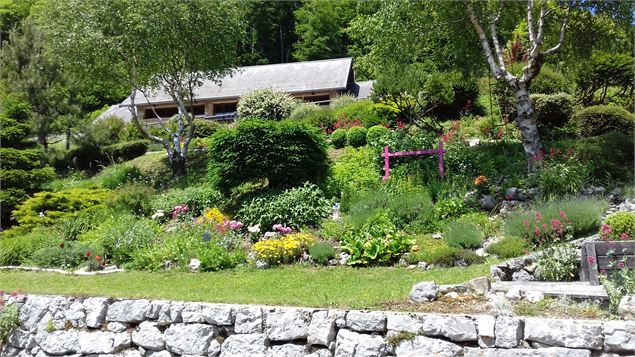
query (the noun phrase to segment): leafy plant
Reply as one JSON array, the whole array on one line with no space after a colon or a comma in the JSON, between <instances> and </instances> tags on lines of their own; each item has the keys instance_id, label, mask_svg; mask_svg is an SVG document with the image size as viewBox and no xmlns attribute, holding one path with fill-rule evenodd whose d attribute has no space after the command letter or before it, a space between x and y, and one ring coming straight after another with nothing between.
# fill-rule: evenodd
<instances>
[{"instance_id":1,"label":"leafy plant","mask_svg":"<svg viewBox=\"0 0 635 357\"><path fill-rule=\"evenodd\" d=\"M362 147L358 149L350 148L346 148L344 153L341 157L337 158L331 167L330 173L325 184L327 193L331 196L340 197L342 193L350 195L368 190L378 186L380 181L379 169L375 155L371 149Z\"/></svg>"},{"instance_id":2,"label":"leafy plant","mask_svg":"<svg viewBox=\"0 0 635 357\"><path fill-rule=\"evenodd\" d=\"M46 247L36 250L30 258L29 261L33 266L49 268L52 267L56 268L69 269L88 264L89 261L94 260L93 254L101 257L101 249L94 245L86 242L66 241L62 241L59 245L52 247Z\"/></svg>"},{"instance_id":3,"label":"leafy plant","mask_svg":"<svg viewBox=\"0 0 635 357\"><path fill-rule=\"evenodd\" d=\"M488 253L493 254L503 259L507 259L516 257L521 256L525 254L527 250L527 244L525 240L519 237L505 237L500 240L488 246L486 250Z\"/></svg>"},{"instance_id":4,"label":"leafy plant","mask_svg":"<svg viewBox=\"0 0 635 357\"><path fill-rule=\"evenodd\" d=\"M383 142L386 135L388 135L389 129L382 125L376 125L369 128L367 132L367 136L366 141L369 145L377 145L381 146L382 142Z\"/></svg>"},{"instance_id":5,"label":"leafy plant","mask_svg":"<svg viewBox=\"0 0 635 357\"><path fill-rule=\"evenodd\" d=\"M23 202L13 213L14 217L23 228L31 228L40 225L51 225L62 219L76 217L81 214L90 210L96 210L104 208L104 203L111 193L109 190L97 189L72 189L55 192L49 192L43 191L37 193L32 197Z\"/></svg>"},{"instance_id":6,"label":"leafy plant","mask_svg":"<svg viewBox=\"0 0 635 357\"><path fill-rule=\"evenodd\" d=\"M261 89L256 89L242 96L238 103L237 112L241 118L272 120L279 120L289 118L292 112L298 104L288 93L271 88L263 88Z\"/></svg>"},{"instance_id":7,"label":"leafy plant","mask_svg":"<svg viewBox=\"0 0 635 357\"><path fill-rule=\"evenodd\" d=\"M366 138L367 132L366 128L362 127L353 127L348 130L347 135L347 144L352 147L356 148L366 145Z\"/></svg>"},{"instance_id":8,"label":"leafy plant","mask_svg":"<svg viewBox=\"0 0 635 357\"><path fill-rule=\"evenodd\" d=\"M463 249L476 248L480 246L483 240L483 235L478 226L472 223L459 220L455 220L448 224L447 230L443 236L444 239L450 247L463 248Z\"/></svg>"},{"instance_id":9,"label":"leafy plant","mask_svg":"<svg viewBox=\"0 0 635 357\"><path fill-rule=\"evenodd\" d=\"M588 167L574 159L570 159L563 162L553 162L547 163L539 170L535 173L535 180L543 195L549 198L579 193L583 187L587 183L588 175Z\"/></svg>"},{"instance_id":10,"label":"leafy plant","mask_svg":"<svg viewBox=\"0 0 635 357\"><path fill-rule=\"evenodd\" d=\"M610 273L600 275L599 278L600 282L606 289L609 299L609 310L613 315L617 315L619 304L623 296L635 293L635 269L629 269L625 267L617 270L610 270Z\"/></svg>"},{"instance_id":11,"label":"leafy plant","mask_svg":"<svg viewBox=\"0 0 635 357\"><path fill-rule=\"evenodd\" d=\"M323 136L313 128L305 124L291 121L277 122L267 121L242 121L237 128L220 130L213 135L209 143L210 161L209 166L210 178L213 184L224 193L228 193L234 188L244 183L267 181L270 187L287 187L297 185L307 181L312 182L320 182L325 176L327 169L326 141Z\"/></svg>"},{"instance_id":12,"label":"leafy plant","mask_svg":"<svg viewBox=\"0 0 635 357\"><path fill-rule=\"evenodd\" d=\"M142 216L148 215L152 213L151 199L155 195L155 191L153 188L143 184L133 183L135 184L127 184L116 190L110 200L112 207L137 215Z\"/></svg>"},{"instance_id":13,"label":"leafy plant","mask_svg":"<svg viewBox=\"0 0 635 357\"><path fill-rule=\"evenodd\" d=\"M611 132L618 132L632 135L635 121L635 115L621 107L610 105L599 105L583 109L575 114L573 118L579 130L580 135L587 137L596 136Z\"/></svg>"},{"instance_id":14,"label":"leafy plant","mask_svg":"<svg viewBox=\"0 0 635 357\"><path fill-rule=\"evenodd\" d=\"M608 216L605 221L600 230L600 235L603 240L631 240L635 239L635 212L617 212Z\"/></svg>"},{"instance_id":15,"label":"leafy plant","mask_svg":"<svg viewBox=\"0 0 635 357\"><path fill-rule=\"evenodd\" d=\"M331 134L331 141L333 145L336 149L342 148L346 146L347 137L347 133L346 129L341 128L334 130Z\"/></svg>"},{"instance_id":16,"label":"leafy plant","mask_svg":"<svg viewBox=\"0 0 635 357\"><path fill-rule=\"evenodd\" d=\"M409 251L414 242L412 238L403 232L398 230L385 212L379 212L373 218L372 216L363 227L351 230L342 239L342 250L350 254L349 265L359 265L382 264L390 263L397 259L400 255Z\"/></svg>"},{"instance_id":17,"label":"leafy plant","mask_svg":"<svg viewBox=\"0 0 635 357\"><path fill-rule=\"evenodd\" d=\"M3 236L0 240L0 265L21 265L28 261L34 252L42 248L55 246L64 240L64 238L60 231L54 227L38 227L29 232L12 236L7 236L8 231L4 231Z\"/></svg>"},{"instance_id":18,"label":"leafy plant","mask_svg":"<svg viewBox=\"0 0 635 357\"><path fill-rule=\"evenodd\" d=\"M19 327L19 314L18 305L13 302L7 302L7 299L0 293L0 345L3 345L6 341L8 337L15 329Z\"/></svg>"},{"instance_id":19,"label":"leafy plant","mask_svg":"<svg viewBox=\"0 0 635 357\"><path fill-rule=\"evenodd\" d=\"M314 244L309 248L309 254L312 258L315 263L322 265L326 265L330 260L335 258L336 251L332 244L327 242L318 242Z\"/></svg>"},{"instance_id":20,"label":"leafy plant","mask_svg":"<svg viewBox=\"0 0 635 357\"><path fill-rule=\"evenodd\" d=\"M286 190L279 194L270 194L255 198L244 205L237 214L237 217L247 225L252 226L257 224L264 229L268 229L277 223L285 225L294 228L299 228L309 226L316 226L331 213L331 201L325 198L321 190L315 184L305 183L303 186Z\"/></svg>"},{"instance_id":21,"label":"leafy plant","mask_svg":"<svg viewBox=\"0 0 635 357\"><path fill-rule=\"evenodd\" d=\"M274 238L260 241L255 243L252 248L253 251L257 260L262 260L266 262L270 265L285 264L293 262L300 258L301 258L303 252L309 249L313 244L315 239L311 233L295 233L286 235L280 238Z\"/></svg>"},{"instance_id":22,"label":"leafy plant","mask_svg":"<svg viewBox=\"0 0 635 357\"><path fill-rule=\"evenodd\" d=\"M580 260L578 251L572 243L565 243L563 244L557 244L549 246L539 257L536 262L538 267L537 270L537 275L540 280L551 281L570 281L575 280L579 268Z\"/></svg>"},{"instance_id":23,"label":"leafy plant","mask_svg":"<svg viewBox=\"0 0 635 357\"><path fill-rule=\"evenodd\" d=\"M172 189L153 197L150 203L150 207L155 211L171 212L177 206L183 204L187 205L191 214L195 216L201 214L206 207L212 207L217 206L222 202L223 198L221 193L209 184L192 186L182 189Z\"/></svg>"},{"instance_id":24,"label":"leafy plant","mask_svg":"<svg viewBox=\"0 0 635 357\"><path fill-rule=\"evenodd\" d=\"M574 100L571 95L564 93L557 93L555 94L535 94L531 95L531 99L534 104L535 117L541 129L552 129L557 127L561 127L567 124L574 111Z\"/></svg>"},{"instance_id":25,"label":"leafy plant","mask_svg":"<svg viewBox=\"0 0 635 357\"><path fill-rule=\"evenodd\" d=\"M101 186L108 189L114 189L128 183L137 181L141 179L142 175L138 168L125 164L118 164L111 166L95 177L95 180L100 183Z\"/></svg>"},{"instance_id":26,"label":"leafy plant","mask_svg":"<svg viewBox=\"0 0 635 357\"><path fill-rule=\"evenodd\" d=\"M528 209L514 212L507 216L504 222L504 231L506 236L523 236L527 231L527 226L524 222L534 222L536 212L540 212L542 221L549 227L551 220L560 220L564 219L560 215L561 211L565 213L573 228L573 237L580 237L587 234L596 232L599 228L601 223L601 216L607 207L607 203L603 200L588 198L566 198L566 199L537 204ZM542 229L542 225L538 228Z\"/></svg>"},{"instance_id":27,"label":"leafy plant","mask_svg":"<svg viewBox=\"0 0 635 357\"><path fill-rule=\"evenodd\" d=\"M467 212L468 208L465 203L464 199L457 197L451 197L447 198L443 198L438 200L434 207L440 219L456 218Z\"/></svg>"}]
</instances>

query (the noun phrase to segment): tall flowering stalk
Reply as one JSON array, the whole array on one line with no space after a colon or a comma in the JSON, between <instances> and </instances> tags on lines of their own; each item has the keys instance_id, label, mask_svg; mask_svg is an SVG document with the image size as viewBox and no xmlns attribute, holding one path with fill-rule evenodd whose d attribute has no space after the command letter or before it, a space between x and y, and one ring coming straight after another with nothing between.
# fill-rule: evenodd
<instances>
[{"instance_id":1,"label":"tall flowering stalk","mask_svg":"<svg viewBox=\"0 0 635 357\"><path fill-rule=\"evenodd\" d=\"M524 233L526 241L536 250L545 246L550 246L557 243L566 241L571 239L573 235L573 225L564 211L560 211L560 219L551 219L548 223L545 219L544 221L541 212L535 212L534 219L531 223L528 219L523 221Z\"/></svg>"}]
</instances>

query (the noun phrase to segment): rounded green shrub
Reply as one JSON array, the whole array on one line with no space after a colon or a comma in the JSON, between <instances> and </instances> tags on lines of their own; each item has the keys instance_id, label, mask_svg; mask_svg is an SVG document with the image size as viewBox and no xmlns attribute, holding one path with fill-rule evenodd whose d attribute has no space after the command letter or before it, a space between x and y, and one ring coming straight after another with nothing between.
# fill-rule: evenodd
<instances>
[{"instance_id":1,"label":"rounded green shrub","mask_svg":"<svg viewBox=\"0 0 635 357\"><path fill-rule=\"evenodd\" d=\"M552 94L564 92L570 93L573 87L567 80L563 73L557 70L553 69L547 65L543 65L538 76L534 78L531 84L531 89L533 93L548 94Z\"/></svg>"},{"instance_id":2,"label":"rounded green shrub","mask_svg":"<svg viewBox=\"0 0 635 357\"><path fill-rule=\"evenodd\" d=\"M209 120L199 119L194 120L195 129L194 133L194 137L203 138L211 136L220 128L220 124Z\"/></svg>"},{"instance_id":3,"label":"rounded green shrub","mask_svg":"<svg viewBox=\"0 0 635 357\"><path fill-rule=\"evenodd\" d=\"M381 141L389 131L389 129L382 125L376 125L369 128L367 134L367 138L366 140L368 144L373 145L377 145L381 143Z\"/></svg>"},{"instance_id":4,"label":"rounded green shrub","mask_svg":"<svg viewBox=\"0 0 635 357\"><path fill-rule=\"evenodd\" d=\"M325 242L317 242L309 248L309 254L312 258L315 263L322 265L327 265L330 260L335 258L335 253L336 253L335 249L331 243Z\"/></svg>"},{"instance_id":5,"label":"rounded green shrub","mask_svg":"<svg viewBox=\"0 0 635 357\"><path fill-rule=\"evenodd\" d=\"M362 127L353 127L348 130L347 135L347 144L352 147L357 148L366 145L366 138L367 132L366 128Z\"/></svg>"},{"instance_id":6,"label":"rounded green shrub","mask_svg":"<svg viewBox=\"0 0 635 357\"><path fill-rule=\"evenodd\" d=\"M263 88L254 90L242 96L238 103L237 109L238 115L242 118L250 119L279 120L289 118L292 112L298 104L288 93L270 88Z\"/></svg>"},{"instance_id":7,"label":"rounded green shrub","mask_svg":"<svg viewBox=\"0 0 635 357\"><path fill-rule=\"evenodd\" d=\"M357 101L357 99L354 95L343 93L333 98L330 102L330 107L334 109L338 109L344 107Z\"/></svg>"},{"instance_id":8,"label":"rounded green shrub","mask_svg":"<svg viewBox=\"0 0 635 357\"><path fill-rule=\"evenodd\" d=\"M320 182L326 174L328 167L327 163L326 142L324 136L315 129L307 124L293 121L284 121L280 122L251 120L241 122L237 128L219 130L214 134L209 142L210 161L208 170L212 183L220 190L225 193L229 193L232 189L244 183L268 181L269 187L285 187L296 186L306 182Z\"/></svg>"},{"instance_id":9,"label":"rounded green shrub","mask_svg":"<svg viewBox=\"0 0 635 357\"><path fill-rule=\"evenodd\" d=\"M470 222L456 220L449 223L444 235L444 239L450 247L468 249L480 247L484 237L478 226Z\"/></svg>"},{"instance_id":10,"label":"rounded green shrub","mask_svg":"<svg viewBox=\"0 0 635 357\"><path fill-rule=\"evenodd\" d=\"M205 208L217 207L223 199L222 194L210 184L203 184L201 185L192 186L182 189L173 189L163 192L162 194L153 196L149 204L153 211L162 211L165 213L169 213L178 205L184 204L188 206L189 212L195 215L201 214Z\"/></svg>"},{"instance_id":11,"label":"rounded green shrub","mask_svg":"<svg viewBox=\"0 0 635 357\"><path fill-rule=\"evenodd\" d=\"M544 128L551 129L564 126L568 122L574 111L574 100L572 96L566 93L557 93L553 94L534 94L530 96L534 105L534 115L539 125Z\"/></svg>"},{"instance_id":12,"label":"rounded green shrub","mask_svg":"<svg viewBox=\"0 0 635 357\"><path fill-rule=\"evenodd\" d=\"M604 224L610 228L610 233L604 225L600 230L601 237L607 240L631 240L635 239L635 212L618 212L608 216L606 219Z\"/></svg>"},{"instance_id":13,"label":"rounded green shrub","mask_svg":"<svg viewBox=\"0 0 635 357\"><path fill-rule=\"evenodd\" d=\"M290 118L296 120L303 120L309 118L317 112L318 112L324 109L317 104L311 103L302 103L297 105L290 115Z\"/></svg>"},{"instance_id":14,"label":"rounded green shrub","mask_svg":"<svg viewBox=\"0 0 635 357\"><path fill-rule=\"evenodd\" d=\"M384 112L385 108L368 100L357 100L339 108L334 109L335 117L344 121L349 120L351 121L358 120L367 128L387 122L387 118L382 118L379 114Z\"/></svg>"},{"instance_id":15,"label":"rounded green shrub","mask_svg":"<svg viewBox=\"0 0 635 357\"><path fill-rule=\"evenodd\" d=\"M331 167L325 184L327 193L331 197L340 197L342 193L349 194L362 192L374 188L380 184L380 177L379 168L375 154L371 148L367 147L362 147L358 149L347 147L343 155L335 159ZM341 205L344 206L344 201Z\"/></svg>"},{"instance_id":16,"label":"rounded green shrub","mask_svg":"<svg viewBox=\"0 0 635 357\"><path fill-rule=\"evenodd\" d=\"M343 147L346 146L347 138L347 133L346 129L341 128L334 130L331 136L331 141L334 147L338 149Z\"/></svg>"},{"instance_id":17,"label":"rounded green shrub","mask_svg":"<svg viewBox=\"0 0 635 357\"><path fill-rule=\"evenodd\" d=\"M611 132L619 132L632 135L635 122L635 115L629 112L625 109L621 107L609 105L599 105L586 108L581 110L574 115L574 121L581 136L588 137L596 136Z\"/></svg>"},{"instance_id":18,"label":"rounded green shrub","mask_svg":"<svg viewBox=\"0 0 635 357\"><path fill-rule=\"evenodd\" d=\"M512 258L524 255L527 249L525 240L521 238L511 236L513 237L506 237L494 243L487 247L486 251L491 254L498 256L500 258L505 259Z\"/></svg>"}]
</instances>

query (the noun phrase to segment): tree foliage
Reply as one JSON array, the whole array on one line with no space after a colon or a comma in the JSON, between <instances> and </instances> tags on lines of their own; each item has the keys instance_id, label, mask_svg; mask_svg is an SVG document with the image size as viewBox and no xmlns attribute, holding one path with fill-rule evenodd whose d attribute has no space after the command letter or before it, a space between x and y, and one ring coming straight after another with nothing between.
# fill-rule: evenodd
<instances>
[{"instance_id":1,"label":"tree foliage","mask_svg":"<svg viewBox=\"0 0 635 357\"><path fill-rule=\"evenodd\" d=\"M586 105L597 104L603 104L615 97L632 97L634 88L633 77L634 77L633 56L626 53L615 53L595 52L589 61L585 62L578 74L576 80L579 91L579 101ZM614 86L616 90L611 93L608 89Z\"/></svg>"},{"instance_id":2,"label":"tree foliage","mask_svg":"<svg viewBox=\"0 0 635 357\"><path fill-rule=\"evenodd\" d=\"M106 2L98 0L45 0L38 12L40 22L50 35L54 52L65 64L88 79L95 78L117 84L126 84L133 93L130 97L131 107L150 96L150 92L163 91L178 105L177 125L174 130L164 127L170 137L170 141L145 132L133 110L133 121L148 139L162 144L168 154L175 176L184 176L188 147L195 131L191 106L195 91L206 80L217 80L228 73L238 61L236 51L241 40L244 26L242 8L239 3L232 1L216 1L194 0L185 2L174 0L141 0L137 1L115 0Z\"/></svg>"}]
</instances>

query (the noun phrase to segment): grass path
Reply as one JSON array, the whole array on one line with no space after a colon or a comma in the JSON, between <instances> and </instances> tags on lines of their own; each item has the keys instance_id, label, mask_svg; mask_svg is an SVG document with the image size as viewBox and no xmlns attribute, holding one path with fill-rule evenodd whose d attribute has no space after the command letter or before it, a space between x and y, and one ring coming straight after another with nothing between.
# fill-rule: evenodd
<instances>
[{"instance_id":1,"label":"grass path","mask_svg":"<svg viewBox=\"0 0 635 357\"><path fill-rule=\"evenodd\" d=\"M337 267L333 268L323 267L289 266L266 270L242 269L209 273L194 274L181 272L130 272L91 276L70 276L53 273L14 271L0 271L0 290L7 291L20 290L27 293L74 295L100 295L104 296L232 303L363 309L377 309L384 303L389 301L406 300L411 288L415 283L426 280L433 280L439 284L457 283L488 274L490 263L461 268L437 269L426 271L396 267L363 268Z\"/></svg>"}]
</instances>

